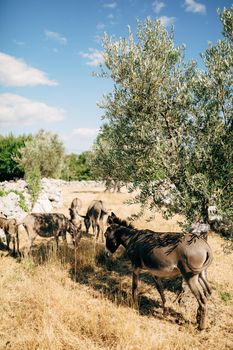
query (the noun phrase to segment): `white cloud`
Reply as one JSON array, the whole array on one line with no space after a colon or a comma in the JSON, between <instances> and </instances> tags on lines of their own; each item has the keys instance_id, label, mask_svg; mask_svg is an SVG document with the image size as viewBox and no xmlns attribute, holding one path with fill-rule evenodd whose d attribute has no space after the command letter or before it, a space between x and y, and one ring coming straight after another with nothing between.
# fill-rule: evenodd
<instances>
[{"instance_id":1,"label":"white cloud","mask_svg":"<svg viewBox=\"0 0 233 350\"><path fill-rule=\"evenodd\" d=\"M114 9L117 7L117 3L115 2L111 2L113 3L105 3L103 6L107 8Z\"/></svg>"},{"instance_id":2,"label":"white cloud","mask_svg":"<svg viewBox=\"0 0 233 350\"><path fill-rule=\"evenodd\" d=\"M101 23L98 23L96 27L98 31L99 29L100 31L104 29L105 29L106 25L105 24L100 22Z\"/></svg>"},{"instance_id":3,"label":"white cloud","mask_svg":"<svg viewBox=\"0 0 233 350\"><path fill-rule=\"evenodd\" d=\"M95 138L97 135L99 131L99 129L97 128L77 128L73 130L72 134L75 135L76 135L83 138Z\"/></svg>"},{"instance_id":4,"label":"white cloud","mask_svg":"<svg viewBox=\"0 0 233 350\"><path fill-rule=\"evenodd\" d=\"M89 48L89 52L87 53L82 52L80 53L81 57L88 59L87 63L85 64L92 66L97 66L103 63L104 63L104 61L103 52L95 49Z\"/></svg>"},{"instance_id":5,"label":"white cloud","mask_svg":"<svg viewBox=\"0 0 233 350\"><path fill-rule=\"evenodd\" d=\"M155 13L157 14L167 5L163 2L158 0L156 0L152 3L152 7Z\"/></svg>"},{"instance_id":6,"label":"white cloud","mask_svg":"<svg viewBox=\"0 0 233 350\"><path fill-rule=\"evenodd\" d=\"M206 13L206 6L203 4L199 3L194 0L185 0L185 5L184 3L185 9L188 12L190 12L204 14Z\"/></svg>"},{"instance_id":7,"label":"white cloud","mask_svg":"<svg viewBox=\"0 0 233 350\"><path fill-rule=\"evenodd\" d=\"M16 45L20 46L24 46L27 44L25 42L16 40L15 38L13 41Z\"/></svg>"},{"instance_id":8,"label":"white cloud","mask_svg":"<svg viewBox=\"0 0 233 350\"><path fill-rule=\"evenodd\" d=\"M47 30L44 31L44 32L47 39L49 39L53 40L62 45L66 45L67 43L67 38L56 32L51 31Z\"/></svg>"},{"instance_id":9,"label":"white cloud","mask_svg":"<svg viewBox=\"0 0 233 350\"><path fill-rule=\"evenodd\" d=\"M111 13L106 17L109 19L114 19L114 15Z\"/></svg>"},{"instance_id":10,"label":"white cloud","mask_svg":"<svg viewBox=\"0 0 233 350\"><path fill-rule=\"evenodd\" d=\"M9 93L0 94L0 126L6 126L31 125L40 122L55 122L60 121L64 119L65 112L63 109L49 106L44 103L31 100L21 96Z\"/></svg>"},{"instance_id":11,"label":"white cloud","mask_svg":"<svg viewBox=\"0 0 233 350\"><path fill-rule=\"evenodd\" d=\"M26 86L47 85L51 86L53 85L57 85L57 81L49 80L47 76L44 72L30 66L22 59L18 59L12 56L0 52L0 84L6 86Z\"/></svg>"},{"instance_id":12,"label":"white cloud","mask_svg":"<svg viewBox=\"0 0 233 350\"><path fill-rule=\"evenodd\" d=\"M175 17L162 16L158 18L158 19L162 22L160 23L166 27L174 24L175 20Z\"/></svg>"}]
</instances>

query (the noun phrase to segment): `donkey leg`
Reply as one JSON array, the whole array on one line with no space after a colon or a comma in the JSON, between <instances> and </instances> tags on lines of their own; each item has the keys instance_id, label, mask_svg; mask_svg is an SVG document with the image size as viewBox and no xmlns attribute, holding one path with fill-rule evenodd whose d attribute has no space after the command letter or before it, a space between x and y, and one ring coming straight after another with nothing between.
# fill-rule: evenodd
<instances>
[{"instance_id":1,"label":"donkey leg","mask_svg":"<svg viewBox=\"0 0 233 350\"><path fill-rule=\"evenodd\" d=\"M100 235L102 243L104 242L104 234L103 225L103 221L101 220L100 219L99 226L100 232L99 230L100 234Z\"/></svg>"},{"instance_id":2,"label":"donkey leg","mask_svg":"<svg viewBox=\"0 0 233 350\"><path fill-rule=\"evenodd\" d=\"M96 237L95 235L96 241L99 239L100 229L99 223L97 223L96 226Z\"/></svg>"},{"instance_id":3,"label":"donkey leg","mask_svg":"<svg viewBox=\"0 0 233 350\"><path fill-rule=\"evenodd\" d=\"M15 256L15 249L16 245L15 242L15 238L13 235L12 239L13 249L12 254L13 252L13 256Z\"/></svg>"},{"instance_id":4,"label":"donkey leg","mask_svg":"<svg viewBox=\"0 0 233 350\"><path fill-rule=\"evenodd\" d=\"M189 277L185 276L184 276L187 283L192 293L193 293L197 300L199 305L196 318L199 330L203 330L205 328L206 310L206 304L207 300L202 290L201 286L199 282L199 276L197 275L193 275Z\"/></svg>"},{"instance_id":5,"label":"donkey leg","mask_svg":"<svg viewBox=\"0 0 233 350\"><path fill-rule=\"evenodd\" d=\"M209 296L213 293L212 292L211 287L209 286L206 276L206 272L205 270L203 271L199 274L199 281L201 284L204 290L206 291L208 297Z\"/></svg>"},{"instance_id":6,"label":"donkey leg","mask_svg":"<svg viewBox=\"0 0 233 350\"><path fill-rule=\"evenodd\" d=\"M32 254L32 248L35 238L30 236L28 236L28 243L27 256L31 256Z\"/></svg>"},{"instance_id":7,"label":"donkey leg","mask_svg":"<svg viewBox=\"0 0 233 350\"><path fill-rule=\"evenodd\" d=\"M94 237L95 237L96 240L97 236L97 224L92 218L91 223L91 225Z\"/></svg>"},{"instance_id":8,"label":"donkey leg","mask_svg":"<svg viewBox=\"0 0 233 350\"><path fill-rule=\"evenodd\" d=\"M137 299L137 289L138 285L139 269L137 268L133 268L132 279L132 296L134 304L135 305L137 305L138 300Z\"/></svg>"},{"instance_id":9,"label":"donkey leg","mask_svg":"<svg viewBox=\"0 0 233 350\"><path fill-rule=\"evenodd\" d=\"M67 246L67 239L66 232L64 232L61 234L64 245Z\"/></svg>"},{"instance_id":10,"label":"donkey leg","mask_svg":"<svg viewBox=\"0 0 233 350\"><path fill-rule=\"evenodd\" d=\"M59 244L59 235L55 235L54 237L55 239L56 245L56 249L58 252ZM63 238L63 237L62 236L62 238Z\"/></svg>"},{"instance_id":11,"label":"donkey leg","mask_svg":"<svg viewBox=\"0 0 233 350\"><path fill-rule=\"evenodd\" d=\"M19 245L19 234L17 230L16 237L16 245L17 249L16 247L17 251L17 254L20 254Z\"/></svg>"},{"instance_id":12,"label":"donkey leg","mask_svg":"<svg viewBox=\"0 0 233 350\"><path fill-rule=\"evenodd\" d=\"M11 236L8 232L5 232L7 247L8 252L10 250L10 246Z\"/></svg>"},{"instance_id":13,"label":"donkey leg","mask_svg":"<svg viewBox=\"0 0 233 350\"><path fill-rule=\"evenodd\" d=\"M205 296L207 299L210 295L210 294L203 279L200 277L200 274L199 277L199 284L200 284L203 290Z\"/></svg>"},{"instance_id":14,"label":"donkey leg","mask_svg":"<svg viewBox=\"0 0 233 350\"><path fill-rule=\"evenodd\" d=\"M163 313L165 314L166 312L167 311L165 306L166 300L165 298L163 285L160 279L155 276L153 276L154 280L157 290L159 293L162 300Z\"/></svg>"}]
</instances>

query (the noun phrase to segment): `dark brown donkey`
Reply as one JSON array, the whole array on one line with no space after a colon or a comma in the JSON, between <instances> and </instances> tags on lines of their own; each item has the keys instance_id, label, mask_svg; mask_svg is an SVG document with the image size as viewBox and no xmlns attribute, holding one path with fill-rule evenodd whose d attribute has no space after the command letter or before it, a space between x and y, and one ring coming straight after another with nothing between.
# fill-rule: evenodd
<instances>
[{"instance_id":1,"label":"dark brown donkey","mask_svg":"<svg viewBox=\"0 0 233 350\"><path fill-rule=\"evenodd\" d=\"M121 226L113 222L107 229L105 233L106 243L106 247L109 252L114 253L120 245L124 246L131 261L133 269L132 282L132 293L133 299L136 303L137 297L137 289L139 273L141 269L147 270L153 275L157 289L162 299L164 311L165 309L165 299L160 278L169 278L182 275L198 302L199 306L197 312L197 323L200 330L205 328L206 305L207 299L211 294L211 290L209 286L205 275L205 271L212 261L212 252L208 243L201 237L194 234L166 233L159 233L149 230L137 230L130 227ZM111 224L111 219L108 219L108 223Z\"/></svg>"},{"instance_id":2,"label":"dark brown donkey","mask_svg":"<svg viewBox=\"0 0 233 350\"><path fill-rule=\"evenodd\" d=\"M81 236L80 231L74 226L70 220L60 213L31 213L26 216L20 223L20 225L23 225L27 233L28 237L28 251L30 252L33 245L35 239L38 235L45 238L54 237L58 248L58 241L60 235L66 245L67 242L66 237L66 233L69 232L72 237L73 243L75 246L79 243Z\"/></svg>"}]
</instances>

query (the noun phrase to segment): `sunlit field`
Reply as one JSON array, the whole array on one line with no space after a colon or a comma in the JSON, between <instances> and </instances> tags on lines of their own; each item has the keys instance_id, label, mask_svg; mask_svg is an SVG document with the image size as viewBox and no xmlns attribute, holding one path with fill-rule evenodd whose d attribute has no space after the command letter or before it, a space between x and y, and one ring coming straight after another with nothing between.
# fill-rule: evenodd
<instances>
[{"instance_id":1,"label":"sunlit field","mask_svg":"<svg viewBox=\"0 0 233 350\"><path fill-rule=\"evenodd\" d=\"M104 245L100 242L96 243L92 235L86 236L84 233L76 255L71 244L66 247L61 242L57 252L53 240L37 239L32 256L16 260L1 249L0 268L0 349L29 350L39 349L60 350L129 349L133 350L204 349L233 349L233 253L224 252L225 241L211 232L208 239L213 250L214 260L208 271L208 278L214 293L208 303L207 328L201 332L196 329L195 318L197 306L196 300L187 289L180 305L175 301L180 283L179 279L164 282L167 301L168 315L163 315L162 305L159 295L154 286L151 276L145 273L140 274L139 291L139 307L133 307L131 299L131 267L122 247L115 255L107 260L103 252ZM140 210L137 205L128 206L125 202L131 197L124 189L121 193L105 193L103 187L93 188L80 188L69 184L63 188L64 206L58 211L68 215L69 206L73 198L78 197L82 200L83 205L80 212L84 215L89 204L94 198L103 200L107 209L113 211L123 219ZM158 213L150 223L146 215L133 223L138 228L149 228L159 231L180 231L177 223L182 217L175 217L167 222ZM20 246L23 251L26 242L25 233L21 231Z\"/></svg>"}]
</instances>

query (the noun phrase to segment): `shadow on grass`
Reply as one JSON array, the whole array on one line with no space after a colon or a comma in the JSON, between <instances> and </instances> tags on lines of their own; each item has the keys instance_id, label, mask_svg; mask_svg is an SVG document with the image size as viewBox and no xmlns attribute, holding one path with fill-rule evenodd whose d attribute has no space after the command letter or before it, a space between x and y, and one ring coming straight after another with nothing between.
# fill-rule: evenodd
<instances>
[{"instance_id":1,"label":"shadow on grass","mask_svg":"<svg viewBox=\"0 0 233 350\"><path fill-rule=\"evenodd\" d=\"M9 249L8 249L6 244L1 241L1 238L0 240L0 251L2 252L4 252L0 255L9 256L16 259L17 258L18 260L21 256L21 253L16 251L15 250L15 254L11 248Z\"/></svg>"},{"instance_id":2,"label":"shadow on grass","mask_svg":"<svg viewBox=\"0 0 233 350\"><path fill-rule=\"evenodd\" d=\"M53 239L45 240L38 242L31 248L31 252L28 254L27 248L22 249L21 254L21 260L28 258L32 259L35 265L42 265L54 262L58 262L64 265L70 264L70 262L74 260L74 248L73 244L69 244L65 245L61 241L57 249L56 243Z\"/></svg>"},{"instance_id":3,"label":"shadow on grass","mask_svg":"<svg viewBox=\"0 0 233 350\"><path fill-rule=\"evenodd\" d=\"M102 295L117 305L122 305L136 308L140 315L145 316L152 316L161 319L165 319L173 323L184 323L186 322L181 313L177 313L173 308L167 308L167 314L166 318L163 314L162 304L159 297L157 301L147 293L147 295L139 295L137 307L132 301L131 292L131 264L123 248L119 248L117 252L111 258L107 258L104 253L104 244L96 242L92 235L83 235L82 239L76 251L72 244L65 245L60 241L58 249L53 239L47 240L36 244L32 249L31 256L36 265L41 265L53 262L58 262L66 267L69 266L69 274L71 279L81 284L89 286L95 291ZM177 280L168 280L164 281L164 287L170 291L177 292L181 281ZM152 276L146 273L141 273L140 278L146 284L155 288Z\"/></svg>"},{"instance_id":4,"label":"shadow on grass","mask_svg":"<svg viewBox=\"0 0 233 350\"><path fill-rule=\"evenodd\" d=\"M131 264L123 248L118 250L111 258L107 258L104 253L104 245L87 239L82 241L77 253L76 265L73 260L69 272L71 279L79 283L89 286L102 295L111 301L119 305L131 306L135 307L131 295L131 277L132 273ZM150 297L149 295L139 295L137 309L140 315L147 316L151 316L162 319L166 319L170 322L175 323L183 323L187 322L181 313L177 312L172 308L167 308L166 316L163 315L162 302ZM178 293L181 287L182 281L181 277L176 279L163 281L164 288L175 293ZM156 288L152 276L146 273L140 273L140 279L145 283Z\"/></svg>"}]
</instances>

